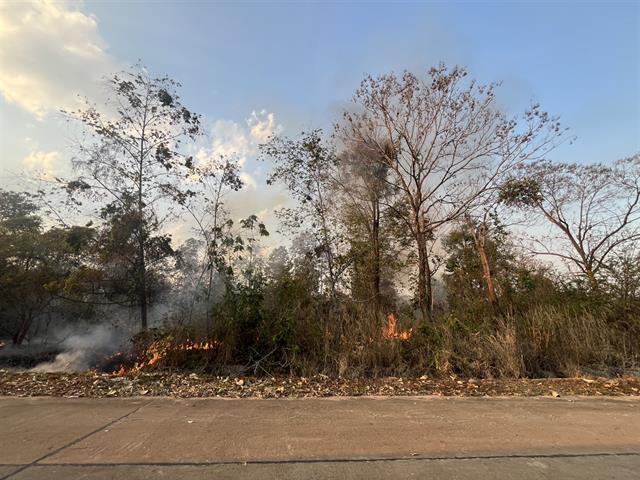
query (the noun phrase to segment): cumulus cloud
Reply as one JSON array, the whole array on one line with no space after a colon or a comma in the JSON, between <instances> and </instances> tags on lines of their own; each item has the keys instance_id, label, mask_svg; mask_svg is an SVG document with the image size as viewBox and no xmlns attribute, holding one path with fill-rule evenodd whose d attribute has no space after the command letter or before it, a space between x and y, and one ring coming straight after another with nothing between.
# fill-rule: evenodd
<instances>
[{"instance_id":1,"label":"cumulus cloud","mask_svg":"<svg viewBox=\"0 0 640 480\"><path fill-rule=\"evenodd\" d=\"M267 113L266 110L262 110L258 113L252 110L251 115L247 120L247 124L250 129L251 138L258 143L265 142L273 133L279 133L282 129L281 125L276 125L274 113Z\"/></svg>"},{"instance_id":2,"label":"cumulus cloud","mask_svg":"<svg viewBox=\"0 0 640 480\"><path fill-rule=\"evenodd\" d=\"M60 156L57 151L51 151L47 152L43 151L34 151L24 158L22 163L25 170L30 173L39 175L45 178L49 178L53 176L58 167L58 161Z\"/></svg>"},{"instance_id":3,"label":"cumulus cloud","mask_svg":"<svg viewBox=\"0 0 640 480\"><path fill-rule=\"evenodd\" d=\"M281 125L277 124L274 113L269 113L264 110L258 111L253 111L243 124L228 120L218 120L214 122L209 133L210 144L199 148L195 156L203 164L210 160L217 161L220 156L236 156L241 166L244 166L247 160L258 155L258 146L266 141L272 134L279 133L282 129ZM250 180L245 183L250 184Z\"/></svg>"},{"instance_id":4,"label":"cumulus cloud","mask_svg":"<svg viewBox=\"0 0 640 480\"><path fill-rule=\"evenodd\" d=\"M72 8L69 3L44 0L0 3L0 92L6 101L18 105L41 119L48 113L63 108L73 108L78 102L77 94L95 97L99 90L99 81L105 75L118 69L113 60L107 52L107 45L100 35L96 18Z\"/></svg>"},{"instance_id":5,"label":"cumulus cloud","mask_svg":"<svg viewBox=\"0 0 640 480\"><path fill-rule=\"evenodd\" d=\"M247 158L255 153L255 146L250 139L245 128L241 125L235 122L227 120L219 120L214 123L210 133L212 139L210 147L202 149L200 154L203 159L207 154L215 157L237 155L241 165L245 163Z\"/></svg>"}]
</instances>

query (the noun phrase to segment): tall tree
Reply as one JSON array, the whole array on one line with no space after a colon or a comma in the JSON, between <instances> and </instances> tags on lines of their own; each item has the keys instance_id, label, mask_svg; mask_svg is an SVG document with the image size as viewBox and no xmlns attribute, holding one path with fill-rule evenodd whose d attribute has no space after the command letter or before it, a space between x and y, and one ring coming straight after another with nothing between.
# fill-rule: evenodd
<instances>
[{"instance_id":1,"label":"tall tree","mask_svg":"<svg viewBox=\"0 0 640 480\"><path fill-rule=\"evenodd\" d=\"M338 224L335 220L337 202L333 193L334 182L333 178L337 160L333 146L323 141L321 131L316 130L309 133L303 133L301 139L293 140L277 136L261 147L264 156L273 159L274 165L268 183L279 182L286 186L298 203L296 208L282 209L279 213L285 227L293 231L303 229L309 232L315 239L314 253L324 260L326 284L331 298L335 300L338 284L347 265L341 252L344 246L344 240L337 228Z\"/></svg>"},{"instance_id":2,"label":"tall tree","mask_svg":"<svg viewBox=\"0 0 640 480\"><path fill-rule=\"evenodd\" d=\"M391 203L394 194L385 178L388 170L384 163L372 157L378 154L359 143L346 143L338 158L335 181L341 199L342 221L346 224L350 239L352 254L352 294L362 300L372 301L379 310L382 306L383 258L388 262L390 256L385 254L390 250L392 235L388 235L386 221L388 209L385 205Z\"/></svg>"},{"instance_id":3,"label":"tall tree","mask_svg":"<svg viewBox=\"0 0 640 480\"><path fill-rule=\"evenodd\" d=\"M408 72L399 77L393 74L365 78L354 97L355 110L344 114L344 122L339 128L343 136L366 145L389 170L388 182L404 196L405 209L397 209L396 213L403 221L416 243L418 273L417 302L424 318L430 319L433 307L432 268L429 245L436 240L440 230L469 211L497 181L518 162L542 156L553 146L555 138L562 133L559 123L536 105L524 114L522 123L510 118L498 108L495 93L496 84L482 85L466 80L467 71L457 67L450 69L442 65L431 69L424 78Z\"/></svg>"},{"instance_id":4,"label":"tall tree","mask_svg":"<svg viewBox=\"0 0 640 480\"><path fill-rule=\"evenodd\" d=\"M238 191L244 186L239 174L239 163L233 158L221 157L197 168L197 176L203 195L186 203L187 210L196 223L199 234L203 237L205 244L202 274L206 279L205 293L206 303L206 314L207 328L211 327L211 305L215 273L225 275L229 267L227 260L227 253L237 242L232 230L233 222L225 206L225 196L234 191Z\"/></svg>"},{"instance_id":5,"label":"tall tree","mask_svg":"<svg viewBox=\"0 0 640 480\"><path fill-rule=\"evenodd\" d=\"M512 313L529 308L533 304L556 302L553 295L556 289L547 271L527 258L518 254L507 230L496 215L489 215L481 224L476 219L466 218L457 223L443 239L443 246L446 253L445 269L443 277L448 296L449 306L457 315L483 322L492 317L492 313ZM478 235L483 235L483 255L478 252ZM487 270L490 271L491 284L487 277ZM477 231L483 229L481 234Z\"/></svg>"},{"instance_id":6,"label":"tall tree","mask_svg":"<svg viewBox=\"0 0 640 480\"><path fill-rule=\"evenodd\" d=\"M541 161L525 166L503 184L500 198L507 204L540 214L553 228L552 232L543 238L535 240L534 253L555 257L567 262L569 267L583 276L594 291L598 291L600 282L599 276L605 274L614 255L627 247L634 246L640 239L640 154L608 165L599 164L585 165Z\"/></svg>"},{"instance_id":7,"label":"tall tree","mask_svg":"<svg viewBox=\"0 0 640 480\"><path fill-rule=\"evenodd\" d=\"M497 215L488 212L481 218L476 218L469 216L465 216L452 231L447 234L443 243L444 249L449 253L445 266L445 280L451 294L455 294L456 289L460 290L458 296L462 295L462 290L473 297L479 298L483 297L495 312L499 312L498 288L496 280L496 270L507 270L506 265L510 260L512 256L506 244L506 231L501 224Z\"/></svg>"},{"instance_id":8,"label":"tall tree","mask_svg":"<svg viewBox=\"0 0 640 480\"><path fill-rule=\"evenodd\" d=\"M196 223L198 232L204 240L204 258L201 278L205 278L206 320L209 330L213 325L211 316L215 275L222 278L224 286L229 286L235 263L244 261L243 254L252 257L257 238L252 235L269 236L266 226L254 214L239 221L238 228L225 204L227 195L241 190L244 184L240 176L240 164L236 158L222 156L196 168L195 176L198 180L201 194L186 203L185 207Z\"/></svg>"},{"instance_id":9,"label":"tall tree","mask_svg":"<svg viewBox=\"0 0 640 480\"><path fill-rule=\"evenodd\" d=\"M139 67L134 70L117 74L107 80L108 94L105 104L99 107L87 100L84 109L66 113L83 124L90 137L89 143L81 146L73 164L80 176L66 185L71 194L81 191L104 205L119 205L120 212L132 222L131 229L136 246L134 265L134 285L142 330L148 326L148 288L147 259L151 246L155 243L148 240L160 229L163 218L158 215L161 209L166 209L174 202L183 203L194 192L180 187L180 180L193 169L192 158L183 154L182 142L193 139L200 133L200 117L183 106L176 91L180 84L167 77L152 78L144 68Z\"/></svg>"}]
</instances>

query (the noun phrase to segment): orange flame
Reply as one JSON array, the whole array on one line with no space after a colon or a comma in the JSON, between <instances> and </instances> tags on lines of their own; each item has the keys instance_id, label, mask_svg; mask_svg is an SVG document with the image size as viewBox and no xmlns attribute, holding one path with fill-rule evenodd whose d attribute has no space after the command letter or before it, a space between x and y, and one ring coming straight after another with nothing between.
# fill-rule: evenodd
<instances>
[{"instance_id":1,"label":"orange flame","mask_svg":"<svg viewBox=\"0 0 640 480\"><path fill-rule=\"evenodd\" d=\"M412 336L412 327L408 330L402 331L398 331L397 319L393 313L390 313L387 318L387 326L382 328L382 333L384 338L393 339L398 339L404 341L409 340Z\"/></svg>"},{"instance_id":2,"label":"orange flame","mask_svg":"<svg viewBox=\"0 0 640 480\"><path fill-rule=\"evenodd\" d=\"M216 341L200 342L193 342L189 340L180 344L172 344L171 340L167 339L155 341L150 344L145 353L147 360L139 363L137 361L128 371L122 365L119 370L113 373L115 375L120 376L126 373L135 373L140 372L143 368L152 366L164 359L169 353L177 351L211 350L220 344Z\"/></svg>"}]
</instances>

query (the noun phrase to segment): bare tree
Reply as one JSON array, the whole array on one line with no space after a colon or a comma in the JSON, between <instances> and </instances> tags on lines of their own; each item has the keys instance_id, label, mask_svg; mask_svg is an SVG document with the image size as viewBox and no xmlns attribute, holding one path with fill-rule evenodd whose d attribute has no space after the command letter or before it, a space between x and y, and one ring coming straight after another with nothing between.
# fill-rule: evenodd
<instances>
[{"instance_id":1,"label":"bare tree","mask_svg":"<svg viewBox=\"0 0 640 480\"><path fill-rule=\"evenodd\" d=\"M418 274L417 302L425 319L431 318L433 306L432 268L429 245L436 240L440 229L465 214L495 185L497 180L519 162L543 156L562 132L558 121L534 105L524 115L521 123L506 116L496 105L495 92L496 84L479 85L474 81L466 81L467 72L461 68L448 69L441 65L431 69L423 79L407 71L400 77L393 74L365 78L354 97L356 111L345 113L343 125L337 127L343 137L366 145L389 170L388 182L404 196L406 208L395 211L413 237L417 252Z\"/></svg>"},{"instance_id":2,"label":"bare tree","mask_svg":"<svg viewBox=\"0 0 640 480\"><path fill-rule=\"evenodd\" d=\"M599 164L585 165L540 161L524 167L504 184L500 196L505 203L538 213L552 225L556 233L534 241L538 248L534 249L534 253L556 257L568 263L569 267L577 271L584 276L593 290L599 290L599 275L604 274L606 269L610 268L610 259L617 252L640 241L640 154L608 165Z\"/></svg>"}]
</instances>

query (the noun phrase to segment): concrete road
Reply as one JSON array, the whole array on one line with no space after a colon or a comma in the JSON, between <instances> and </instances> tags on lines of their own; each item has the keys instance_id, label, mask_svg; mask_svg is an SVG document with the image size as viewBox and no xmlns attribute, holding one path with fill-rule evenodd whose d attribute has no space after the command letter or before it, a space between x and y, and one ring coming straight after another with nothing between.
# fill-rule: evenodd
<instances>
[{"instance_id":1,"label":"concrete road","mask_svg":"<svg viewBox=\"0 0 640 480\"><path fill-rule=\"evenodd\" d=\"M360 479L391 478L451 478L580 479L591 478L640 479L640 398L460 398L424 397L300 399L104 399L0 398L0 479L190 479L347 478Z\"/></svg>"}]
</instances>

